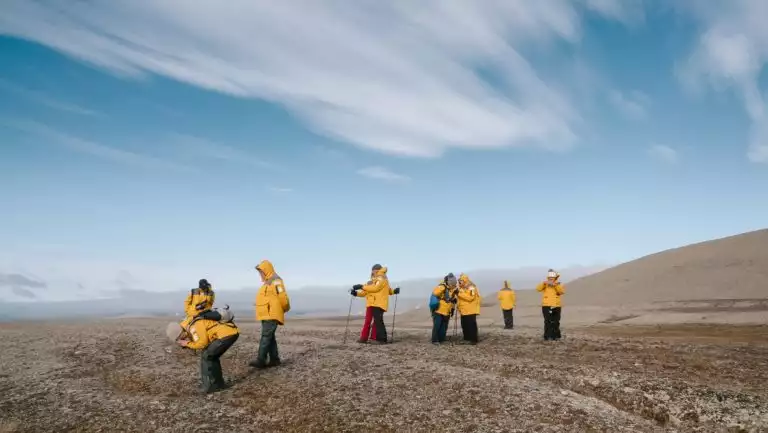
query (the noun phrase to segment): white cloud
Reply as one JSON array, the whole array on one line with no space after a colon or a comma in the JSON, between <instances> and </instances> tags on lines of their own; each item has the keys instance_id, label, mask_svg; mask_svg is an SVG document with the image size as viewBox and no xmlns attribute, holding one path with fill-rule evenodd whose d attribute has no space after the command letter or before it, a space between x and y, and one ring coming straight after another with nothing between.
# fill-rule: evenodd
<instances>
[{"instance_id":1,"label":"white cloud","mask_svg":"<svg viewBox=\"0 0 768 433\"><path fill-rule=\"evenodd\" d=\"M753 123L747 155L754 162L768 162L768 118L766 118L765 101L760 85L760 76L768 60L768 28L765 24L765 18L768 14L768 2L760 0L733 0L713 2L685 2L678 5L678 10L684 14L691 15L703 26L697 44L688 58L678 66L677 71L679 78L688 89L699 90L708 85L719 91L734 89L742 100L746 111Z\"/></svg>"},{"instance_id":2,"label":"white cloud","mask_svg":"<svg viewBox=\"0 0 768 433\"><path fill-rule=\"evenodd\" d=\"M645 94L639 91L632 91L625 94L616 90L612 90L609 95L609 101L626 116L635 120L644 119L647 115L647 111L651 102L649 97Z\"/></svg>"},{"instance_id":3,"label":"white cloud","mask_svg":"<svg viewBox=\"0 0 768 433\"><path fill-rule=\"evenodd\" d=\"M589 9L610 19L627 20L637 2L597 0L548 0L426 1L393 0L388 2L232 0L223 8L218 2L181 0L119 0L93 2L6 0L0 22L0 33L32 40L127 77L141 77L147 72L163 75L198 86L242 97L266 99L283 105L315 131L363 147L389 153L432 158L451 148L483 149L534 143L552 149L570 148L577 139L573 126L579 122L578 109L562 92L554 89L562 84L545 81L520 52L521 47L561 39L573 44L579 42L582 10ZM494 89L475 72L481 67L494 70L505 81Z\"/></svg>"},{"instance_id":4,"label":"white cloud","mask_svg":"<svg viewBox=\"0 0 768 433\"><path fill-rule=\"evenodd\" d=\"M280 187L269 187L266 189L270 192L277 194L283 194L290 193L294 191L292 188Z\"/></svg>"},{"instance_id":5,"label":"white cloud","mask_svg":"<svg viewBox=\"0 0 768 433\"><path fill-rule=\"evenodd\" d=\"M674 149L668 146L662 145L652 145L649 150L649 154L654 158L665 163L674 164L678 162L678 152Z\"/></svg>"},{"instance_id":6,"label":"white cloud","mask_svg":"<svg viewBox=\"0 0 768 433\"><path fill-rule=\"evenodd\" d=\"M378 166L372 166L370 167L363 168L357 171L358 174L367 177L374 179L381 180L389 182L405 182L410 181L410 177L392 172L392 171L386 168Z\"/></svg>"},{"instance_id":7,"label":"white cloud","mask_svg":"<svg viewBox=\"0 0 768 433\"><path fill-rule=\"evenodd\" d=\"M190 171L190 168L151 156L114 148L103 144L87 140L68 134L59 131L34 121L11 121L7 120L3 122L7 125L44 139L48 142L68 149L72 151L124 164L145 168L180 171Z\"/></svg>"}]
</instances>

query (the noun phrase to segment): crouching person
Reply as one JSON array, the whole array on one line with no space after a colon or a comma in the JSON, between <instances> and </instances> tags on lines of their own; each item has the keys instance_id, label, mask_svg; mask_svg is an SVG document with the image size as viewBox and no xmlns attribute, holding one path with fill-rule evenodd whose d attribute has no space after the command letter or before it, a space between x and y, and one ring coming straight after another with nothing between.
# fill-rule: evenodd
<instances>
[{"instance_id":1,"label":"crouching person","mask_svg":"<svg viewBox=\"0 0 768 433\"><path fill-rule=\"evenodd\" d=\"M445 342L450 319L454 309L456 300L455 298L456 294L457 280L453 274L449 273L437 287L433 291L432 295L439 299L438 307L433 312L432 344L438 345Z\"/></svg>"},{"instance_id":2,"label":"crouching person","mask_svg":"<svg viewBox=\"0 0 768 433\"><path fill-rule=\"evenodd\" d=\"M250 367L260 368L273 367L281 364L275 335L278 327L284 325L285 315L290 309L290 302L283 281L275 271L272 263L264 259L256 268L259 273L263 283L257 294L255 303L256 317L261 323L261 335L257 358L249 363Z\"/></svg>"},{"instance_id":3,"label":"crouching person","mask_svg":"<svg viewBox=\"0 0 768 433\"><path fill-rule=\"evenodd\" d=\"M220 358L235 342L239 336L239 330L233 321L234 317L231 311L227 309L210 311L207 317L214 317L219 319L204 318L199 316L193 320L187 328L190 338L189 340L180 340L180 346L195 350L202 350L200 367L201 381L201 392L210 393L227 388L221 367Z\"/></svg>"}]
</instances>

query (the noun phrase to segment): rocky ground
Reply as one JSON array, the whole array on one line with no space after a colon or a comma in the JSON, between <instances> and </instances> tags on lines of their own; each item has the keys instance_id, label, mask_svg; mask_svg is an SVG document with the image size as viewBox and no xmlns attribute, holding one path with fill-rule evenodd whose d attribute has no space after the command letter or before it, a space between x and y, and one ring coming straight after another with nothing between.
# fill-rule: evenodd
<instances>
[{"instance_id":1,"label":"rocky ground","mask_svg":"<svg viewBox=\"0 0 768 433\"><path fill-rule=\"evenodd\" d=\"M163 334L167 320L129 319L83 323L0 324L0 366L0 432L186 432L193 431L262 432L663 432L768 432L768 327L697 326L657 327L621 327L613 325L566 330L566 340L556 343L540 341L538 328L524 328L507 331L485 328L479 346L449 344L437 348L428 343L428 330L422 328L398 329L392 346L358 345L352 331L346 345L342 345L343 321L295 321L279 331L278 339L284 366L266 371L252 371L246 364L256 351L258 324L242 323L243 336L223 358L224 375L232 380L232 388L209 397L197 394L199 361L193 352L171 347Z\"/></svg>"}]
</instances>

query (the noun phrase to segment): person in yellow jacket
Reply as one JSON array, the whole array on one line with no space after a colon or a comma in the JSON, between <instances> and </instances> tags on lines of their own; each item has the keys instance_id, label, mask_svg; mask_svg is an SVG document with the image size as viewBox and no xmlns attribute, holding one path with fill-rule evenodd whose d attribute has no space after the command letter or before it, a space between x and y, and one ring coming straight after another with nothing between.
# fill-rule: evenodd
<instances>
[{"instance_id":1,"label":"person in yellow jacket","mask_svg":"<svg viewBox=\"0 0 768 433\"><path fill-rule=\"evenodd\" d=\"M439 299L439 305L432 314L433 318L432 339L432 344L438 345L445 342L450 319L454 312L456 300L457 280L453 273L450 273L444 277L442 282L433 290L433 295Z\"/></svg>"},{"instance_id":2,"label":"person in yellow jacket","mask_svg":"<svg viewBox=\"0 0 768 433\"><path fill-rule=\"evenodd\" d=\"M369 337L374 344L386 344L388 341L387 333L383 317L388 308L389 296L399 294L399 288L392 289L389 284L387 273L387 268L379 264L375 264L372 268L371 275L371 280L365 285L360 284L354 285L350 293L353 296L366 298L366 316L361 333L359 342L363 343L367 342ZM373 329L371 329L371 322L373 322Z\"/></svg>"},{"instance_id":3,"label":"person in yellow jacket","mask_svg":"<svg viewBox=\"0 0 768 433\"><path fill-rule=\"evenodd\" d=\"M179 344L183 347L195 350L202 350L200 369L202 386L200 390L206 394L227 388L224 379L220 361L220 357L235 343L239 336L239 330L233 321L234 316L228 308L220 311L210 311L209 316L215 317L219 320L214 320L199 316L191 320L188 326L189 337L181 340Z\"/></svg>"},{"instance_id":4,"label":"person in yellow jacket","mask_svg":"<svg viewBox=\"0 0 768 433\"><path fill-rule=\"evenodd\" d=\"M480 313L481 296L477 287L469 278L466 274L461 274L458 281L457 304L458 310L461 315L461 322L463 338L471 344L477 344L479 339L477 321L477 317Z\"/></svg>"},{"instance_id":5,"label":"person in yellow jacket","mask_svg":"<svg viewBox=\"0 0 768 433\"><path fill-rule=\"evenodd\" d=\"M256 368L266 368L280 365L281 361L279 356L278 347L275 335L278 327L285 324L285 315L290 309L290 301L283 280L275 271L271 262L265 260L255 267L260 275L263 284L258 291L255 301L256 319L261 322L261 335L257 358L250 362L249 365Z\"/></svg>"},{"instance_id":6,"label":"person in yellow jacket","mask_svg":"<svg viewBox=\"0 0 768 433\"><path fill-rule=\"evenodd\" d=\"M560 274L550 268L547 274L547 279L543 282L537 285L536 290L542 293L542 311L544 319L544 340L552 340L556 341L561 339L560 323L562 302L561 297L565 292L565 287L559 280Z\"/></svg>"},{"instance_id":7,"label":"person in yellow jacket","mask_svg":"<svg viewBox=\"0 0 768 433\"><path fill-rule=\"evenodd\" d=\"M499 292L497 297L500 302L500 306L502 310L504 323L504 329L513 329L513 312L516 302L516 295L514 290L510 287L509 282L505 280L504 282L504 286Z\"/></svg>"},{"instance_id":8,"label":"person in yellow jacket","mask_svg":"<svg viewBox=\"0 0 768 433\"><path fill-rule=\"evenodd\" d=\"M213 307L215 299L215 294L210 283L205 279L199 279L198 288L192 289L186 297L184 304L185 319L179 324L184 331L181 335L181 339L185 337L188 326L194 318L202 314L209 312Z\"/></svg>"}]
</instances>

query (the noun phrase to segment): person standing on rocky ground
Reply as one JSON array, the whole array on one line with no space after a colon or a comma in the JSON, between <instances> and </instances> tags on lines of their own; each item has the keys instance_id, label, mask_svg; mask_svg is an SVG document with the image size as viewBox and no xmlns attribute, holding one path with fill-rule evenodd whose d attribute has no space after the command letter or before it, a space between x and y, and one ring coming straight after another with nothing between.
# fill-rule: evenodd
<instances>
[{"instance_id":1,"label":"person standing on rocky ground","mask_svg":"<svg viewBox=\"0 0 768 433\"><path fill-rule=\"evenodd\" d=\"M221 310L211 310L208 316L219 318L215 320L199 316L193 319L188 327L189 338L180 340L179 344L183 347L195 350L202 350L200 367L201 381L201 391L206 394L225 389L227 386L224 380L220 361L220 357L236 342L239 336L239 331L233 320L235 315L228 308Z\"/></svg>"},{"instance_id":2,"label":"person standing on rocky ground","mask_svg":"<svg viewBox=\"0 0 768 433\"><path fill-rule=\"evenodd\" d=\"M431 340L432 344L438 345L445 342L451 316L455 307L456 298L457 282L456 277L450 272L437 287L433 291L433 295L439 299L439 303L432 315L433 321L432 336Z\"/></svg>"},{"instance_id":3,"label":"person standing on rocky ground","mask_svg":"<svg viewBox=\"0 0 768 433\"><path fill-rule=\"evenodd\" d=\"M561 339L560 323L562 302L561 298L565 291L565 287L559 280L561 275L554 270L549 269L546 280L536 286L536 290L542 293L542 311L544 319L544 341L557 341Z\"/></svg>"},{"instance_id":4,"label":"person standing on rocky ground","mask_svg":"<svg viewBox=\"0 0 768 433\"><path fill-rule=\"evenodd\" d=\"M500 302L500 306L502 311L504 323L504 329L513 329L513 312L516 302L516 295L514 290L510 287L509 282L505 280L504 282L504 286L499 292L497 297Z\"/></svg>"},{"instance_id":5,"label":"person standing on rocky ground","mask_svg":"<svg viewBox=\"0 0 768 433\"><path fill-rule=\"evenodd\" d=\"M278 347L275 334L279 326L283 326L285 322L285 315L290 309L290 301L283 280L275 271L271 262L265 260L255 267L259 273L263 284L258 291L255 301L256 319L261 322L261 337L256 359L252 360L249 365L256 368L274 367L280 365L281 361L279 356Z\"/></svg>"},{"instance_id":6,"label":"person standing on rocky ground","mask_svg":"<svg viewBox=\"0 0 768 433\"><path fill-rule=\"evenodd\" d=\"M210 283L205 279L199 279L198 288L192 289L185 299L184 305L185 319L179 325L185 331L181 335L183 336L192 320L196 317L210 311L213 307L215 299L215 294Z\"/></svg>"},{"instance_id":7,"label":"person standing on rocky ground","mask_svg":"<svg viewBox=\"0 0 768 433\"><path fill-rule=\"evenodd\" d=\"M372 268L371 275L371 280L365 285L359 284L355 285L350 292L352 296L366 298L366 316L358 343L367 343L370 337L372 343L377 344L385 344L388 342L387 333L383 317L388 308L389 296L399 294L399 288L392 289L389 284L387 273L387 268L379 264L375 264ZM373 329L371 329L371 322L373 322Z\"/></svg>"},{"instance_id":8,"label":"person standing on rocky ground","mask_svg":"<svg viewBox=\"0 0 768 433\"><path fill-rule=\"evenodd\" d=\"M463 339L473 345L478 343L479 337L477 321L477 317L480 313L481 296L477 287L469 278L466 274L461 274L458 281L457 302L458 310L461 316L461 322Z\"/></svg>"}]
</instances>

